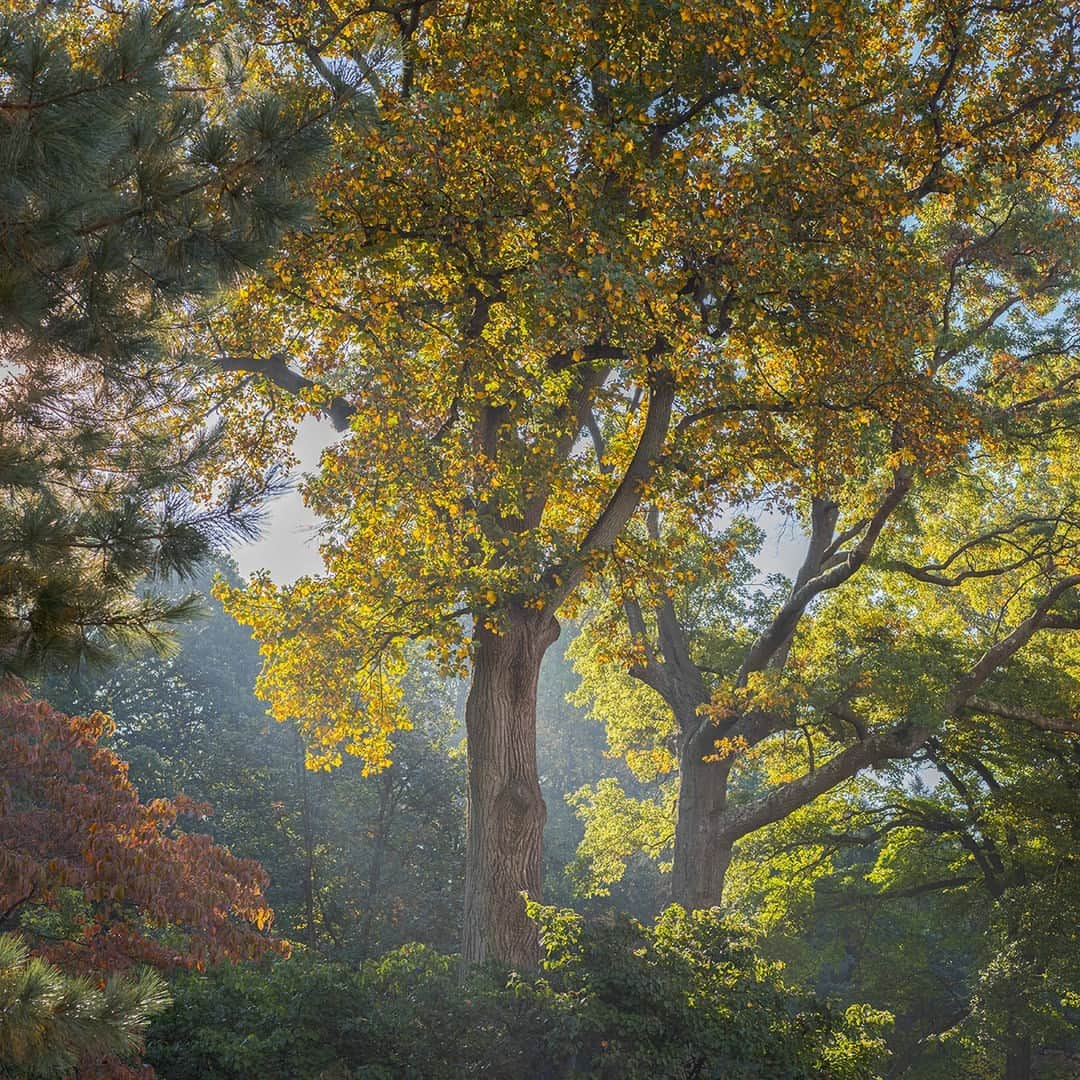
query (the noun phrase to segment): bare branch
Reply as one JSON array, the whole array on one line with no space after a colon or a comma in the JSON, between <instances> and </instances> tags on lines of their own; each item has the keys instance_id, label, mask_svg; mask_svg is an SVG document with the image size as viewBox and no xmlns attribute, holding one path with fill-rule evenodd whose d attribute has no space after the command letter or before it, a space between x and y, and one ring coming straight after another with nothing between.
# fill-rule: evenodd
<instances>
[{"instance_id":1,"label":"bare branch","mask_svg":"<svg viewBox=\"0 0 1080 1080\"><path fill-rule=\"evenodd\" d=\"M835 527L835 511L829 511L827 501L816 502L812 514L820 517L813 525L820 535L811 537L811 550L802 570L790 596L771 623L750 649L739 673L738 683L744 686L749 673L764 669L789 642L806 608L817 595L839 586L851 578L866 561L887 520L907 495L912 483L911 468L902 467L894 472L892 485L881 501L858 543L838 562L831 558L832 565L813 576L813 561L816 551L818 560L828 550L832 539L831 527ZM828 535L821 538L828 526Z\"/></svg>"},{"instance_id":2,"label":"bare branch","mask_svg":"<svg viewBox=\"0 0 1080 1080\"><path fill-rule=\"evenodd\" d=\"M986 714L1009 720L1018 720L1045 731L1080 735L1080 716L1068 717L1049 716L1036 710L1014 705L976 695L970 698L967 707L972 711Z\"/></svg>"},{"instance_id":3,"label":"bare branch","mask_svg":"<svg viewBox=\"0 0 1080 1080\"><path fill-rule=\"evenodd\" d=\"M294 371L286 365L284 354L278 352L264 358L236 356L218 356L210 358L210 362L222 371L247 372L262 376L279 388L296 397L301 397L303 391L316 390L318 385L312 380ZM333 397L324 410L337 431L348 430L350 418L355 414L355 408L341 397Z\"/></svg>"}]
</instances>

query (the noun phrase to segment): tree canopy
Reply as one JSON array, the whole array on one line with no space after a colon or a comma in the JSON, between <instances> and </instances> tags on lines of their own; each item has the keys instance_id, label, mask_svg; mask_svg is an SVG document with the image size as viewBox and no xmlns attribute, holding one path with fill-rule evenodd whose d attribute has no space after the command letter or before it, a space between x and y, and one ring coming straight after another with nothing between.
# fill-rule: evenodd
<instances>
[{"instance_id":1,"label":"tree canopy","mask_svg":"<svg viewBox=\"0 0 1080 1080\"><path fill-rule=\"evenodd\" d=\"M306 490L324 520L327 573L281 589L264 576L227 602L265 644L260 690L278 717L298 717L318 745L314 764L334 764L346 750L384 768L394 731L408 722L400 705L406 641L421 639L448 670L473 670L469 728L473 880L484 897L497 836L515 836L511 891L477 902L480 922L537 887L542 803L531 747L539 662L582 587L628 539L627 524L646 503L701 529L725 506L763 499L820 517L804 579L747 657L741 679L759 680L814 597L858 570L913 484L959 461L999 408L1048 416L1075 385L1071 347L1057 332L1074 281L1075 20L1055 7L889 3L719 6L695 3L600 6L582 2L549 12L540 5L412 4L390 13L261 8L268 36L290 42L296 71L313 70L340 107L331 164L315 188L317 220L236 298L214 333L221 367L255 372L349 427ZM671 565L658 547L636 547L643 569ZM1072 586L1063 568L1044 595L1051 605ZM843 500L844 532L825 529Z\"/></svg>"}]
</instances>

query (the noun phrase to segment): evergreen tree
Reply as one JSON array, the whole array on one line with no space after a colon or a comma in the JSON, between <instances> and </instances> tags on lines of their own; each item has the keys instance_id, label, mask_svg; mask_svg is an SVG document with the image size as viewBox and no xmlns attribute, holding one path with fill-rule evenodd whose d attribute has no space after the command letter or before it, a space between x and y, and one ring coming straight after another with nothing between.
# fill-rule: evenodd
<instances>
[{"instance_id":1,"label":"evergreen tree","mask_svg":"<svg viewBox=\"0 0 1080 1080\"><path fill-rule=\"evenodd\" d=\"M170 1001L163 979L148 969L137 975L115 975L99 987L91 978L70 976L39 958L30 958L25 944L15 935L4 935L0 937L0 1078L61 1077L67 1075L81 1055L125 1054L141 1046L141 1036L151 1017L163 1011Z\"/></svg>"},{"instance_id":2,"label":"evergreen tree","mask_svg":"<svg viewBox=\"0 0 1080 1080\"><path fill-rule=\"evenodd\" d=\"M223 58L220 86L186 86L184 66L192 49L207 50L210 30L173 5L133 6L103 13L85 4L39 5L33 16L0 16L0 203L0 328L9 360L22 347L103 361L113 374L144 375L161 347L161 320L254 264L282 229L300 222L305 205L294 197L289 184L310 160L319 136L314 118L290 118L274 98L245 95L238 71Z\"/></svg>"},{"instance_id":3,"label":"evergreen tree","mask_svg":"<svg viewBox=\"0 0 1080 1080\"><path fill-rule=\"evenodd\" d=\"M224 458L219 431L206 421L214 402L194 392L191 368L175 346L176 327L191 323L214 291L257 262L283 228L299 223L304 206L290 191L318 144L318 118L288 115L271 97L246 95L238 66L223 53L217 85L188 86L186 66L215 40L212 30L171 5L105 11L76 3L39 6L33 15L0 15L0 340L6 375L0 394L0 665L19 674L55 663L101 658L113 646L145 641L161 646L168 623L190 610L191 600L133 599L134 584L145 577L189 573L210 551L254 530L256 504L269 478L232 482L220 479Z\"/></svg>"},{"instance_id":4,"label":"evergreen tree","mask_svg":"<svg viewBox=\"0 0 1080 1080\"><path fill-rule=\"evenodd\" d=\"M22 674L53 666L103 660L113 648L148 643L164 649L169 625L192 611L194 595L173 598L134 591L141 579L190 575L212 550L254 533L258 519L258 502L266 490L262 483L238 480L219 485L214 500L199 503L187 493L218 455L219 436L212 428L181 432L185 420L182 408L140 391L126 392L102 379L79 385L81 374L60 364L42 362L10 377L0 391L0 662L7 671Z\"/></svg>"}]
</instances>

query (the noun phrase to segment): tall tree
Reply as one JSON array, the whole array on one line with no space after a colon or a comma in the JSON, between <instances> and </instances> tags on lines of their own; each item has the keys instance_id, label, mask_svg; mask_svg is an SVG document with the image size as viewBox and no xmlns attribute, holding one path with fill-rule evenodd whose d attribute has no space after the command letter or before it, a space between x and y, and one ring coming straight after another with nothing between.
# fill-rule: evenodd
<instances>
[{"instance_id":1,"label":"tall tree","mask_svg":"<svg viewBox=\"0 0 1080 1080\"><path fill-rule=\"evenodd\" d=\"M629 545L606 611L593 627L593 654L582 657L602 712L625 733L627 722L596 669L597 660L616 660L661 699L674 719L628 736L638 755L674 737L680 784L674 855L673 896L690 907L718 903L734 842L777 820L864 770L915 753L937 734L995 716L1028 731L1077 732L1071 652L1055 648L1052 638L1080 631L1076 610L1080 546L1074 344L1066 333L1073 316L1066 308L1061 326L1038 316L1038 306L1058 303L1073 287L1072 273L1057 265L1048 298L1037 293L988 338L988 356L969 348L961 366L966 404L977 418L970 443L946 462L919 462L879 436L877 474L829 478L828 495L811 495L820 472L803 489L807 555L795 580L768 610L701 561L703 545L722 561L733 535L688 536L653 510L640 540L650 565L661 565L654 548L668 546L671 572L653 578ZM1000 288L1008 288L997 260L990 261ZM612 620L625 620L619 646Z\"/></svg>"},{"instance_id":2,"label":"tall tree","mask_svg":"<svg viewBox=\"0 0 1080 1080\"><path fill-rule=\"evenodd\" d=\"M210 296L265 253L280 230L301 220L287 184L311 158L317 126L267 98L252 98L229 72L212 87L187 80L188 59L209 25L178 4L103 6L76 1L70 4L4 5L0 15L0 343L4 360L0 396L0 606L1 738L0 893L3 922L32 926L38 946L55 932L66 941L68 964L150 956L159 960L245 954L266 948L262 872L197 836L175 832L175 818L191 803L140 802L119 759L98 744L106 718L73 719L23 698L18 676L107 657L119 646L164 645L169 624L191 609L188 601L133 595L137 581L190 571L211 550L250 530L259 483L217 474L223 459L221 437L206 427L207 403L189 390L190 368L166 332L192 319ZM3 1048L23 1076L80 1048L108 1046L110 1016L113 1046L125 1042L124 1025L150 997L118 982L102 998L36 962L23 969L17 956L5 975L6 987L66 996L68 1022L46 1002L27 999L39 1040ZM99 1027L78 1037L79 1012Z\"/></svg>"},{"instance_id":3,"label":"tall tree","mask_svg":"<svg viewBox=\"0 0 1080 1080\"><path fill-rule=\"evenodd\" d=\"M544 807L535 760L536 679L544 653L559 633L557 617L601 564L642 502L675 491L705 512L733 494L781 489L805 454L855 472L867 416L904 431L893 453L933 456L958 439L949 366L926 362L949 266L942 253L962 240L973 214L1015 185L1057 182L1075 124L1075 18L1055 5L998 6L885 2L725 7L693 0L632 5L411 2L389 10L259 5L269 39L293 43L296 66L311 65L335 100L369 100L376 111L341 110L335 161L316 186L322 221L241 296L213 342L223 367L255 372L351 426L308 493L327 521L327 575L281 590L262 578L229 603L266 644L262 690L278 715L298 717L326 747L326 761L348 748L379 768L398 724L404 640L423 638L450 669L469 664L469 803L464 960L534 965L538 940L519 894L539 894ZM923 213L936 216L937 229L912 228Z\"/></svg>"}]
</instances>

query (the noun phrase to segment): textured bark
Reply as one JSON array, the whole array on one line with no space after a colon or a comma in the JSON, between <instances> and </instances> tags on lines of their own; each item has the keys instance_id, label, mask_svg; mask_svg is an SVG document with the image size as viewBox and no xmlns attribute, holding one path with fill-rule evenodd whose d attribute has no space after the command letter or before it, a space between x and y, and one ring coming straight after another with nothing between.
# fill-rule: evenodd
<instances>
[{"instance_id":1,"label":"textured bark","mask_svg":"<svg viewBox=\"0 0 1080 1080\"><path fill-rule=\"evenodd\" d=\"M704 738L702 734L716 735L710 724L704 734L698 724L699 732L682 742L680 749L680 782L671 891L672 900L688 910L704 909L721 904L724 879L731 860L733 841L724 834L721 827L727 800L727 790L730 767L729 761L705 762L703 758L714 751L711 739Z\"/></svg>"},{"instance_id":2,"label":"textured bark","mask_svg":"<svg viewBox=\"0 0 1080 1080\"><path fill-rule=\"evenodd\" d=\"M547 813L539 784L536 755L536 707L539 670L545 651L558 638L559 624L551 617L513 608L497 634L481 627L476 630L473 679L466 705L468 765L468 821L462 958L466 967L490 959L516 969L534 969L540 960L537 928L526 917L522 893L539 900L542 886L542 835Z\"/></svg>"}]
</instances>

